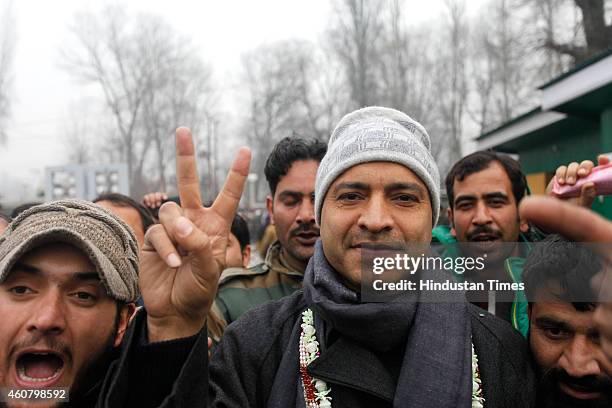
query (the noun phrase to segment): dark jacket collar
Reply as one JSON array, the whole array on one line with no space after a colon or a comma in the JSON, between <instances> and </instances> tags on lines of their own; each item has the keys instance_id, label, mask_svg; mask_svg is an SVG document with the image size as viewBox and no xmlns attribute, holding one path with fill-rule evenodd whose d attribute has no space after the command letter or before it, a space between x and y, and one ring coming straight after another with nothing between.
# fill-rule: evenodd
<instances>
[{"instance_id":1,"label":"dark jacket collar","mask_svg":"<svg viewBox=\"0 0 612 408\"><path fill-rule=\"evenodd\" d=\"M317 378L365 392L376 396L391 402L395 394L396 382L379 357L369 350L355 342L342 337L336 341L312 363L308 366L308 370L311 375Z\"/></svg>"}]
</instances>

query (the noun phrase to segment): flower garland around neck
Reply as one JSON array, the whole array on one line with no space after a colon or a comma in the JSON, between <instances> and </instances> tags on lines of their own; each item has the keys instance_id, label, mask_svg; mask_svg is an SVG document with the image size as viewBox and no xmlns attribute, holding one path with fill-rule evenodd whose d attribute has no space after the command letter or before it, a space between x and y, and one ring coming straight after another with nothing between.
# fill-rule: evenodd
<instances>
[{"instance_id":1,"label":"flower garland around neck","mask_svg":"<svg viewBox=\"0 0 612 408\"><path fill-rule=\"evenodd\" d=\"M472 408L483 408L485 399L482 395L482 384L478 364L478 357L475 351L473 341L472 341L471 347L471 351L472 359L471 357L472 379Z\"/></svg>"},{"instance_id":2,"label":"flower garland around neck","mask_svg":"<svg viewBox=\"0 0 612 408\"><path fill-rule=\"evenodd\" d=\"M319 349L319 344L316 338L313 313L311 309L306 309L302 314L301 333L299 343L299 354L300 372L303 388L306 408L331 408L331 398L329 395L332 389L323 381L311 376L307 371L308 365L318 358L320 354ZM472 357L471 361L472 373L472 408L484 408L484 399L482 395L482 387L478 365L478 359L472 341Z\"/></svg>"},{"instance_id":3,"label":"flower garland around neck","mask_svg":"<svg viewBox=\"0 0 612 408\"><path fill-rule=\"evenodd\" d=\"M299 353L300 373L303 386L306 408L331 408L331 397L328 396L331 390L324 381L311 377L307 370L308 365L320 355L314 322L313 313L311 309L307 309L302 313L301 336L300 334Z\"/></svg>"}]
</instances>

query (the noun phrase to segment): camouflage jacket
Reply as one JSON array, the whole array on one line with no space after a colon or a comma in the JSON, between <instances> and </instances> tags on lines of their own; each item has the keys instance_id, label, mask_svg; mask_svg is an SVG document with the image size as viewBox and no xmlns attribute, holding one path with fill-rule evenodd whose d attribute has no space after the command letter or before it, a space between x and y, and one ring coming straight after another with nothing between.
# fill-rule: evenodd
<instances>
[{"instance_id":1,"label":"camouflage jacket","mask_svg":"<svg viewBox=\"0 0 612 408\"><path fill-rule=\"evenodd\" d=\"M272 300L277 300L291 294L302 287L303 271L297 271L290 268L282 255L280 243L276 241L269 249L264 262L248 269L242 268L231 268L224 270L220 277L218 293L215 303L228 325L239 318L242 314L256 306Z\"/></svg>"}]
</instances>

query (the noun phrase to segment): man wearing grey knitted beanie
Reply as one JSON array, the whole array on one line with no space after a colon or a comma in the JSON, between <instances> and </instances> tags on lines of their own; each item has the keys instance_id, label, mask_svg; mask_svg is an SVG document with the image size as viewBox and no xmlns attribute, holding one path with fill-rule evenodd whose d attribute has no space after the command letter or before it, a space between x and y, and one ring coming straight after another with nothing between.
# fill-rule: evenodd
<instances>
[{"instance_id":1,"label":"man wearing grey knitted beanie","mask_svg":"<svg viewBox=\"0 0 612 408\"><path fill-rule=\"evenodd\" d=\"M431 154L429 136L421 125L402 112L384 107L367 107L346 115L331 134L327 152L317 172L315 192L315 211L321 234L304 275L303 290L276 302L268 303L244 315L229 326L211 359L210 372L212 406L285 408L290 407L327 407L464 408L488 406L531 407L534 399L534 375L525 341L507 324L467 303L461 291L447 291L442 302L432 301L424 291L398 291L385 301L370 301L365 290L370 280L366 279L368 251L387 254L414 244L428 246L439 211L439 173ZM430 271L426 278L436 283L449 276L442 271Z\"/></svg>"},{"instance_id":2,"label":"man wearing grey knitted beanie","mask_svg":"<svg viewBox=\"0 0 612 408\"><path fill-rule=\"evenodd\" d=\"M404 113L393 109L382 107L367 107L353 112L343 117L334 130L329 140L327 153L321 163L317 174L315 196L315 205L317 222L321 222L321 212L324 198L330 186L338 176L351 167L368 162L392 162L405 166L420 178L427 188L432 209L432 225L436 225L439 214L440 200L440 177L438 168L431 154L431 144L429 136L423 126Z\"/></svg>"}]
</instances>

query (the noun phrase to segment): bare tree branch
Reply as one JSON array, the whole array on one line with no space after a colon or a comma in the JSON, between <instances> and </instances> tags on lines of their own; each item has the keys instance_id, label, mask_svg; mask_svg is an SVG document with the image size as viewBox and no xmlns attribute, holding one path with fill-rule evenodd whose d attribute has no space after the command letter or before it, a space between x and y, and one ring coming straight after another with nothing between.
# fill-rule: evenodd
<instances>
[{"instance_id":1,"label":"bare tree branch","mask_svg":"<svg viewBox=\"0 0 612 408\"><path fill-rule=\"evenodd\" d=\"M157 188L165 187L171 166L169 139L176 125L187 122L192 128L197 128L214 92L211 86L210 69L198 58L189 41L176 32L158 16L144 14L130 16L120 7L108 7L98 14L91 12L81 13L75 20L72 30L75 46L67 47L63 50L63 65L69 72L86 83L96 84L103 93L106 105L113 119L116 131L111 137L119 137L116 141L121 153L121 160L127 162L132 190L135 196L151 190L148 184L155 184Z\"/></svg>"},{"instance_id":2,"label":"bare tree branch","mask_svg":"<svg viewBox=\"0 0 612 408\"><path fill-rule=\"evenodd\" d=\"M0 10L0 145L6 143L7 137L6 126L11 113L11 100L12 72L14 60L16 42L15 25L15 20L13 14L12 2L8 2L3 9Z\"/></svg>"}]
</instances>

